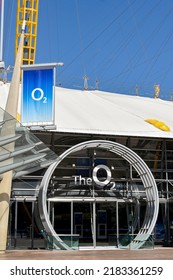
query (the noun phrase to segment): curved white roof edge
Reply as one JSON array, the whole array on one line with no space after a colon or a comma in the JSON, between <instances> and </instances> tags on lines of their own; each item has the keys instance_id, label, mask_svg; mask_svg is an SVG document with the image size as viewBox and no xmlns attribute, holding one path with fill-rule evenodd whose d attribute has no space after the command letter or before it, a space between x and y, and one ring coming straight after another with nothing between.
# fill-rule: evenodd
<instances>
[{"instance_id":1,"label":"curved white roof edge","mask_svg":"<svg viewBox=\"0 0 173 280\"><path fill-rule=\"evenodd\" d=\"M144 97L121 94L99 91L86 91L70 89L59 87L55 87L55 123L57 132L76 133L107 135L146 137L173 138L173 102L164 100ZM4 110L8 94L9 88L9 84L0 83L0 105ZM147 119L154 119L162 122L170 128L170 131L163 131L149 123L146 122ZM21 99L19 94L18 114L20 114L20 107Z\"/></svg>"}]
</instances>

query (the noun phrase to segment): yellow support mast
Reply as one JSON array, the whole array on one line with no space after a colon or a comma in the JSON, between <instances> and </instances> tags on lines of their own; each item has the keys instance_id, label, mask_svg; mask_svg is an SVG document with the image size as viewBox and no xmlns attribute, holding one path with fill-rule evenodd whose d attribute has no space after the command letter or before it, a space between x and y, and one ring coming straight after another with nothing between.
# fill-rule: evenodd
<instances>
[{"instance_id":1,"label":"yellow support mast","mask_svg":"<svg viewBox=\"0 0 173 280\"><path fill-rule=\"evenodd\" d=\"M16 37L15 52L15 56L16 56L19 44L19 40L21 35L22 26L24 19L26 22L25 33L23 49L23 55L22 64L34 64L35 60L36 48L37 28L38 16L38 10L39 0L18 0L16 27Z\"/></svg>"}]
</instances>

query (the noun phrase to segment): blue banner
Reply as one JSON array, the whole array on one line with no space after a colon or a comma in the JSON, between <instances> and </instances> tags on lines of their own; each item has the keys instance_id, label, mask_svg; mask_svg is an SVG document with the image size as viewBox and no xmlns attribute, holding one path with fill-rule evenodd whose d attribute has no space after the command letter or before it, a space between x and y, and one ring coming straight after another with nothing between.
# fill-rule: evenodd
<instances>
[{"instance_id":1,"label":"blue banner","mask_svg":"<svg viewBox=\"0 0 173 280\"><path fill-rule=\"evenodd\" d=\"M29 70L27 69L23 69L23 76L22 97L22 101L21 120L22 124L30 126L33 125L52 125L54 122L54 67L49 69L33 69Z\"/></svg>"}]
</instances>

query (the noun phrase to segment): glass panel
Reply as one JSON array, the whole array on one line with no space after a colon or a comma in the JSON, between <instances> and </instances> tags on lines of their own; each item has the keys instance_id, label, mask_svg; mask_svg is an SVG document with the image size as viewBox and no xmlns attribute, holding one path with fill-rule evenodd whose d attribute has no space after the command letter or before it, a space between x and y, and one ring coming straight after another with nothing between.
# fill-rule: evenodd
<instances>
[{"instance_id":1,"label":"glass panel","mask_svg":"<svg viewBox=\"0 0 173 280\"><path fill-rule=\"evenodd\" d=\"M49 236L48 234L47 239L47 249L54 250L54 249L58 250L60 249L56 246L58 245L57 240L58 239L55 239L60 237L62 243L66 244L70 249L74 250L78 250L79 248L79 235L57 235L57 237L55 236Z\"/></svg>"},{"instance_id":2,"label":"glass panel","mask_svg":"<svg viewBox=\"0 0 173 280\"><path fill-rule=\"evenodd\" d=\"M1 108L0 109L0 174L10 170L14 170L15 178L30 173L47 166L57 158L57 155L52 151L39 139L26 128L24 127L15 119Z\"/></svg>"},{"instance_id":3,"label":"glass panel","mask_svg":"<svg viewBox=\"0 0 173 280\"><path fill-rule=\"evenodd\" d=\"M137 235L135 234L120 234L118 238L115 246L122 249L133 249L133 240L134 242ZM143 234L143 239L142 243L143 243L140 249L153 249L154 247L154 235Z\"/></svg>"}]
</instances>

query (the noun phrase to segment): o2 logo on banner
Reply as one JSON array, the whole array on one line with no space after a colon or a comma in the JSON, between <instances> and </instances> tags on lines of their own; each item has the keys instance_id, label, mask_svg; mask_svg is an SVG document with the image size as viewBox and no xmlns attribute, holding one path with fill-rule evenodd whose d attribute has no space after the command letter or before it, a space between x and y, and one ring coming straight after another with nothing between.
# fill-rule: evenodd
<instances>
[{"instance_id":1,"label":"o2 logo on banner","mask_svg":"<svg viewBox=\"0 0 173 280\"><path fill-rule=\"evenodd\" d=\"M44 68L43 67L39 68L34 66L24 66L23 69L22 98L21 119L22 125L27 126L46 126L54 124L54 88L55 84L54 80L55 66Z\"/></svg>"},{"instance_id":2,"label":"o2 logo on banner","mask_svg":"<svg viewBox=\"0 0 173 280\"><path fill-rule=\"evenodd\" d=\"M42 101L43 103L47 103L47 97L44 96L44 91L40 88L36 88L32 91L31 95L33 100L38 101ZM38 97L36 97L35 92L38 92L36 91L40 92L40 96Z\"/></svg>"}]
</instances>

